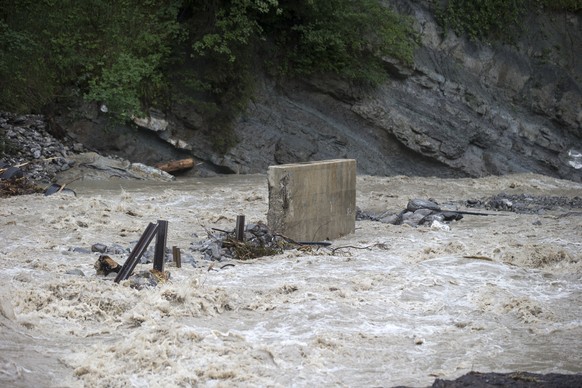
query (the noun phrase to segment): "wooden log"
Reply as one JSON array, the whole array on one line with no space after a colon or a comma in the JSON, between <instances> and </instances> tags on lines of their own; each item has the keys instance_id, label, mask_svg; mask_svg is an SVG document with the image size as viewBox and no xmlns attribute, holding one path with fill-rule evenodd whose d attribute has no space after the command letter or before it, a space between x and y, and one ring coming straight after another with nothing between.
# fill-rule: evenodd
<instances>
[{"instance_id":1,"label":"wooden log","mask_svg":"<svg viewBox=\"0 0 582 388\"><path fill-rule=\"evenodd\" d=\"M175 246L173 246L173 258L177 268L181 268L181 252L179 247Z\"/></svg>"},{"instance_id":2,"label":"wooden log","mask_svg":"<svg viewBox=\"0 0 582 388\"><path fill-rule=\"evenodd\" d=\"M155 165L155 167L168 173L188 169L194 167L195 163L193 158L187 158L185 159L175 160L163 163L159 163Z\"/></svg>"}]
</instances>

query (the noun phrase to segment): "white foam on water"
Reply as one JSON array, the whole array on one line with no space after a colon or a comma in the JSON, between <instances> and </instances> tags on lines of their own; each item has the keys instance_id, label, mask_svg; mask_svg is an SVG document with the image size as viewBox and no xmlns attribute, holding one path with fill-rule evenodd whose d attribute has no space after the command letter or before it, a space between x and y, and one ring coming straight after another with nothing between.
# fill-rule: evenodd
<instances>
[{"instance_id":1,"label":"white foam on water","mask_svg":"<svg viewBox=\"0 0 582 388\"><path fill-rule=\"evenodd\" d=\"M198 258L199 268L167 266L172 281L153 289L135 290L96 275L93 266L99 253L76 253L70 249L99 243L132 246L150 221L169 220L168 246L176 245L186 251L197 234L202 239L210 228L233 229L237 214L245 214L248 222L265 221L268 195L265 176L240 176L159 184L111 182L109 187L78 183L76 197L32 195L1 200L0 269L0 295L7 303L2 321L0 383L27 387L43 380L49 386L213 386L400 385L427 386L437 377L451 379L470 371L582 372L582 354L570 350L582 345L582 264L579 221L573 217L510 214L502 217L466 217L446 230L387 225L369 221L358 222L356 233L333 242L334 252L323 247L310 252L290 251L213 271ZM441 202L506 191L551 195L575 195L582 185L529 174L470 180L439 180L434 178L358 177L358 207L398 211L417 193L430 194ZM69 269L81 269L86 276L67 275ZM122 264L127 255L114 256Z\"/></svg>"}]
</instances>

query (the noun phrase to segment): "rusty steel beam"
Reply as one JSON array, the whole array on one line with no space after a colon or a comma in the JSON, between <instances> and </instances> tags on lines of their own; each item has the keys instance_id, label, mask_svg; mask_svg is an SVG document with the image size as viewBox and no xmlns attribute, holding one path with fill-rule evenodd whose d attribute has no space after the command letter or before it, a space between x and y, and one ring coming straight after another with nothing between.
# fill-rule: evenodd
<instances>
[{"instance_id":1,"label":"rusty steel beam","mask_svg":"<svg viewBox=\"0 0 582 388\"><path fill-rule=\"evenodd\" d=\"M173 259L175 263L177 268L181 268L181 252L179 247L175 246L173 246Z\"/></svg>"},{"instance_id":2,"label":"rusty steel beam","mask_svg":"<svg viewBox=\"0 0 582 388\"><path fill-rule=\"evenodd\" d=\"M136 245L130 254L128 258L117 275L114 281L117 283L128 278L136 267L137 263L158 231L158 225L153 223L149 223L149 224Z\"/></svg>"},{"instance_id":3,"label":"rusty steel beam","mask_svg":"<svg viewBox=\"0 0 582 388\"><path fill-rule=\"evenodd\" d=\"M162 220L158 220L158 224L154 254L153 268L163 273L164 269L164 262L165 250L167 241L168 221Z\"/></svg>"}]
</instances>

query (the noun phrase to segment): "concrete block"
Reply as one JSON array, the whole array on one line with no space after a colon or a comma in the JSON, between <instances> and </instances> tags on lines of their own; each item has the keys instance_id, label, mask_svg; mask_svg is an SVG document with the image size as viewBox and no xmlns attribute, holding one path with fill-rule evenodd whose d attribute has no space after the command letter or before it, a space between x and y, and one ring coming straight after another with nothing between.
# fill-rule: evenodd
<instances>
[{"instance_id":1,"label":"concrete block","mask_svg":"<svg viewBox=\"0 0 582 388\"><path fill-rule=\"evenodd\" d=\"M268 171L269 205L267 220L270 229L296 241L319 241L337 238L355 232L356 200L356 161L351 159L339 159L304 163L269 166Z\"/></svg>"}]
</instances>

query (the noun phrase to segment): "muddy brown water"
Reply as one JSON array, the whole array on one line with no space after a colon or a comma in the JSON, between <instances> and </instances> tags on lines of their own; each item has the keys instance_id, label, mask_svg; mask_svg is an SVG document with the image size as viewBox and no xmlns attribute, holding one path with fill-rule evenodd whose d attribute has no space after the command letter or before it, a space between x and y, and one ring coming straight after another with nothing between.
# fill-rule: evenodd
<instances>
[{"instance_id":1,"label":"muddy brown water","mask_svg":"<svg viewBox=\"0 0 582 388\"><path fill-rule=\"evenodd\" d=\"M468 216L449 225L450 229L388 225L371 221L357 221L355 233L337 240L330 247L305 251L291 250L275 256L234 263L235 267L208 271L208 261L176 268L167 264L172 281L152 289L136 290L95 274L97 254L72 252L73 247L89 248L94 243L133 245L150 221L169 220L168 245L188 250L190 243L204 238L209 228L233 229L238 214L244 214L248 222L266 221L268 197L265 175L252 175L183 180L161 184L120 181L73 183L77 195L31 195L0 199L0 386L90 387L251 386L396 386L429 386L435 378L453 379L470 371L491 372L582 373L582 217L567 213L573 209L555 208L536 214L504 213L498 216ZM410 198L432 198L443 204L504 193L574 197L582 195L582 184L530 174L474 179L453 179L358 176L357 206L368 211L401 210ZM113 257L122 264L127 256L118 255ZM66 273L78 269L86 276Z\"/></svg>"}]
</instances>

